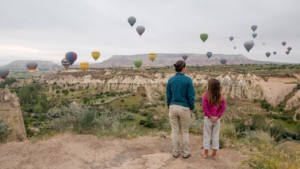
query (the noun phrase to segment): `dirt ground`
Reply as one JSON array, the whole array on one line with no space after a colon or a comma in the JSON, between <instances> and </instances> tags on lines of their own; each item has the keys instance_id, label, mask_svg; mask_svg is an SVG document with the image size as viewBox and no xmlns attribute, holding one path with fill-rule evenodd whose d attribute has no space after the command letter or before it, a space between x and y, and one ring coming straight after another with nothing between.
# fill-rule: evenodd
<instances>
[{"instance_id":1,"label":"dirt ground","mask_svg":"<svg viewBox=\"0 0 300 169\"><path fill-rule=\"evenodd\" d=\"M191 157L185 160L181 157L176 159L172 157L171 152L172 149L170 137L165 138L159 137L142 137L131 139L123 139L101 138L90 135L61 134L48 139L39 141L34 143L30 141L20 142L12 142L4 144L0 144L0 168L3 169L86 169L146 169L195 169L203 168L204 169L227 169L242 168L242 161L246 158L242 154L235 150L231 149L222 149L219 153L219 160L215 161L211 159L202 159L200 156L202 144L202 138L199 136L190 136Z\"/></svg>"}]
</instances>

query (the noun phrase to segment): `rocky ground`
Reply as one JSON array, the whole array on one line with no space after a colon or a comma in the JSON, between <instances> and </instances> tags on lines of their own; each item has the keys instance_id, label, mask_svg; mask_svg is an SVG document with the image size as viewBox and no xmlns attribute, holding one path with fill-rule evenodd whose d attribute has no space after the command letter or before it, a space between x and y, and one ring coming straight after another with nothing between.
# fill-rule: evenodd
<instances>
[{"instance_id":1,"label":"rocky ground","mask_svg":"<svg viewBox=\"0 0 300 169\"><path fill-rule=\"evenodd\" d=\"M180 158L176 159L172 157L171 153L172 147L170 138L156 137L143 137L131 139L96 138L96 136L84 135L63 134L45 140L39 141L34 143L30 141L20 142L12 142L0 145L0 159L1 169L46 169L50 168L61 169L102 169L106 168L117 169L125 168L136 169L143 169L147 168L152 169L166 168L175 169L192 169L196 168L211 169L215 168L222 169L227 169L242 168L242 163L246 157L236 150L230 149L224 149L220 150L219 160L215 161L211 159L202 159L200 156L202 144L202 137L198 136L190 136L190 144L192 156L187 159Z\"/></svg>"}]
</instances>

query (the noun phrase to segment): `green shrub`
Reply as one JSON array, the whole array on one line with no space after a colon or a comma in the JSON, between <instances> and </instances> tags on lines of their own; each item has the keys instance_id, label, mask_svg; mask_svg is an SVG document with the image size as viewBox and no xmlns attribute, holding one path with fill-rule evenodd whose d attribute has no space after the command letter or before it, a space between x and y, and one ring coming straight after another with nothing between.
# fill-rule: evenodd
<instances>
[{"instance_id":1,"label":"green shrub","mask_svg":"<svg viewBox=\"0 0 300 169\"><path fill-rule=\"evenodd\" d=\"M261 101L261 107L266 110L269 111L271 107L271 106L266 100L262 100L264 101Z\"/></svg>"},{"instance_id":2,"label":"green shrub","mask_svg":"<svg viewBox=\"0 0 300 169\"><path fill-rule=\"evenodd\" d=\"M0 119L0 142L2 142L6 141L7 138L9 134L8 126L6 125L2 119Z\"/></svg>"},{"instance_id":3,"label":"green shrub","mask_svg":"<svg viewBox=\"0 0 300 169\"><path fill-rule=\"evenodd\" d=\"M139 124L142 125L143 125L147 122L144 120L140 120Z\"/></svg>"},{"instance_id":4,"label":"green shrub","mask_svg":"<svg viewBox=\"0 0 300 169\"><path fill-rule=\"evenodd\" d=\"M267 128L265 118L265 116L259 114L255 114L254 116L253 114L252 120L252 124L250 126L250 130L265 130Z\"/></svg>"},{"instance_id":5,"label":"green shrub","mask_svg":"<svg viewBox=\"0 0 300 169\"><path fill-rule=\"evenodd\" d=\"M80 133L84 133L82 132L87 131L91 129L95 124L95 122L94 124L96 118L95 113L96 112L89 111L85 113L83 113L77 117L76 123L74 127L75 131L79 132Z\"/></svg>"},{"instance_id":6,"label":"green shrub","mask_svg":"<svg viewBox=\"0 0 300 169\"><path fill-rule=\"evenodd\" d=\"M149 116L145 122L144 127L151 128L156 128L157 126Z\"/></svg>"},{"instance_id":7,"label":"green shrub","mask_svg":"<svg viewBox=\"0 0 300 169\"><path fill-rule=\"evenodd\" d=\"M274 141L281 141L279 140L283 139L283 135L282 134L286 132L285 128L280 124L276 124L275 126L269 128L270 135L276 140Z\"/></svg>"},{"instance_id":8,"label":"green shrub","mask_svg":"<svg viewBox=\"0 0 300 169\"><path fill-rule=\"evenodd\" d=\"M134 116L132 114L128 114L126 118L127 120L132 121L134 120Z\"/></svg>"}]
</instances>

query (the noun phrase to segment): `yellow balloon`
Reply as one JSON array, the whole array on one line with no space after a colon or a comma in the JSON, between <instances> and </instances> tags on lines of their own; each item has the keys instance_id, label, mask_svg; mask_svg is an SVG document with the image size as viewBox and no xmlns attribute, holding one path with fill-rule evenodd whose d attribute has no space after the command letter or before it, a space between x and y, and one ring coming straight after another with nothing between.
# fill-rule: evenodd
<instances>
[{"instance_id":1,"label":"yellow balloon","mask_svg":"<svg viewBox=\"0 0 300 169\"><path fill-rule=\"evenodd\" d=\"M97 60L100 56L101 55L99 51L93 51L91 54L94 59Z\"/></svg>"},{"instance_id":2,"label":"yellow balloon","mask_svg":"<svg viewBox=\"0 0 300 169\"><path fill-rule=\"evenodd\" d=\"M154 53L150 53L149 55L149 59L152 61L154 61L156 57L156 54Z\"/></svg>"},{"instance_id":3,"label":"yellow balloon","mask_svg":"<svg viewBox=\"0 0 300 169\"><path fill-rule=\"evenodd\" d=\"M89 69L89 63L87 62L81 62L80 65L80 69L85 72L86 71Z\"/></svg>"}]
</instances>

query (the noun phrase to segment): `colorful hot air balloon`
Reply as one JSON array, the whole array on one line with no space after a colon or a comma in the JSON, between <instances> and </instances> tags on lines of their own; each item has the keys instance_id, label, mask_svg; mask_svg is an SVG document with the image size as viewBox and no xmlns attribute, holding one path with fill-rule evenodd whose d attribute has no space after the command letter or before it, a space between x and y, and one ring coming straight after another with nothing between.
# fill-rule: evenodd
<instances>
[{"instance_id":1,"label":"colorful hot air balloon","mask_svg":"<svg viewBox=\"0 0 300 169\"><path fill-rule=\"evenodd\" d=\"M204 43L208 38L208 34L204 33L202 33L201 35L200 33L200 38L203 42Z\"/></svg>"},{"instance_id":2,"label":"colorful hot air balloon","mask_svg":"<svg viewBox=\"0 0 300 169\"><path fill-rule=\"evenodd\" d=\"M67 70L71 64L70 64L66 58L63 58L61 61L62 67L63 65L66 70Z\"/></svg>"},{"instance_id":3,"label":"colorful hot air balloon","mask_svg":"<svg viewBox=\"0 0 300 169\"><path fill-rule=\"evenodd\" d=\"M248 52L252 49L254 45L254 41L250 40L252 41L246 41L244 44L244 46Z\"/></svg>"},{"instance_id":4,"label":"colorful hot air balloon","mask_svg":"<svg viewBox=\"0 0 300 169\"><path fill-rule=\"evenodd\" d=\"M234 37L232 36L229 37L230 41L233 41Z\"/></svg>"},{"instance_id":5,"label":"colorful hot air balloon","mask_svg":"<svg viewBox=\"0 0 300 169\"><path fill-rule=\"evenodd\" d=\"M257 33L253 33L252 36L254 38L258 37L257 36Z\"/></svg>"},{"instance_id":6,"label":"colorful hot air balloon","mask_svg":"<svg viewBox=\"0 0 300 169\"><path fill-rule=\"evenodd\" d=\"M77 54L74 52L69 52L65 54L65 57L72 66L73 64L77 59Z\"/></svg>"},{"instance_id":7,"label":"colorful hot air balloon","mask_svg":"<svg viewBox=\"0 0 300 169\"><path fill-rule=\"evenodd\" d=\"M33 62L28 62L26 65L29 72L31 73L35 72L38 66L38 64L37 63L32 61Z\"/></svg>"},{"instance_id":8,"label":"colorful hot air balloon","mask_svg":"<svg viewBox=\"0 0 300 169\"><path fill-rule=\"evenodd\" d=\"M274 50L273 55L276 55L278 53L275 51Z\"/></svg>"},{"instance_id":9,"label":"colorful hot air balloon","mask_svg":"<svg viewBox=\"0 0 300 169\"><path fill-rule=\"evenodd\" d=\"M81 62L80 65L80 69L85 72L86 71L89 69L89 63L87 62Z\"/></svg>"},{"instance_id":10,"label":"colorful hot air balloon","mask_svg":"<svg viewBox=\"0 0 300 169\"><path fill-rule=\"evenodd\" d=\"M206 54L209 60L211 58L213 54L211 53L213 52L207 52L207 54Z\"/></svg>"},{"instance_id":11,"label":"colorful hot air balloon","mask_svg":"<svg viewBox=\"0 0 300 169\"><path fill-rule=\"evenodd\" d=\"M149 55L149 59L153 62L155 60L156 56L156 54L154 53L150 53Z\"/></svg>"},{"instance_id":12,"label":"colorful hot air balloon","mask_svg":"<svg viewBox=\"0 0 300 169\"><path fill-rule=\"evenodd\" d=\"M94 59L96 61L100 56L101 55L99 51L93 51L91 54L91 55Z\"/></svg>"},{"instance_id":13,"label":"colorful hot air balloon","mask_svg":"<svg viewBox=\"0 0 300 169\"><path fill-rule=\"evenodd\" d=\"M252 25L251 28L254 33L257 28L257 25Z\"/></svg>"},{"instance_id":14,"label":"colorful hot air balloon","mask_svg":"<svg viewBox=\"0 0 300 169\"><path fill-rule=\"evenodd\" d=\"M132 26L131 27L136 23L136 18L134 16L130 16L128 19L128 23Z\"/></svg>"},{"instance_id":15,"label":"colorful hot air balloon","mask_svg":"<svg viewBox=\"0 0 300 169\"><path fill-rule=\"evenodd\" d=\"M136 67L136 68L140 68L142 65L142 60L140 59L136 59L134 62L134 63Z\"/></svg>"},{"instance_id":16,"label":"colorful hot air balloon","mask_svg":"<svg viewBox=\"0 0 300 169\"><path fill-rule=\"evenodd\" d=\"M227 59L222 58L220 61L221 64L223 65L227 63Z\"/></svg>"},{"instance_id":17,"label":"colorful hot air balloon","mask_svg":"<svg viewBox=\"0 0 300 169\"><path fill-rule=\"evenodd\" d=\"M8 76L9 72L9 69L3 68L4 69L0 69L0 79L4 79Z\"/></svg>"},{"instance_id":18,"label":"colorful hot air balloon","mask_svg":"<svg viewBox=\"0 0 300 169\"><path fill-rule=\"evenodd\" d=\"M140 36L144 33L145 29L145 27L143 26L138 26L136 29L136 30Z\"/></svg>"},{"instance_id":19,"label":"colorful hot air balloon","mask_svg":"<svg viewBox=\"0 0 300 169\"><path fill-rule=\"evenodd\" d=\"M287 50L290 51L292 50L292 47L288 47Z\"/></svg>"},{"instance_id":20,"label":"colorful hot air balloon","mask_svg":"<svg viewBox=\"0 0 300 169\"><path fill-rule=\"evenodd\" d=\"M187 60L188 56L189 55L182 55L182 58L185 62Z\"/></svg>"},{"instance_id":21,"label":"colorful hot air balloon","mask_svg":"<svg viewBox=\"0 0 300 169\"><path fill-rule=\"evenodd\" d=\"M266 56L268 57L272 54L270 52L266 52Z\"/></svg>"},{"instance_id":22,"label":"colorful hot air balloon","mask_svg":"<svg viewBox=\"0 0 300 169\"><path fill-rule=\"evenodd\" d=\"M285 46L286 44L286 42L282 42L282 45Z\"/></svg>"}]
</instances>

